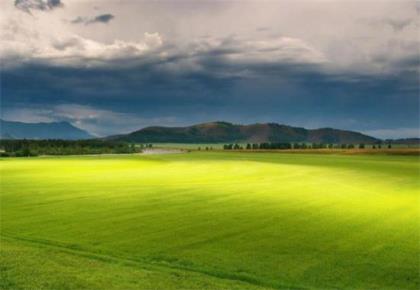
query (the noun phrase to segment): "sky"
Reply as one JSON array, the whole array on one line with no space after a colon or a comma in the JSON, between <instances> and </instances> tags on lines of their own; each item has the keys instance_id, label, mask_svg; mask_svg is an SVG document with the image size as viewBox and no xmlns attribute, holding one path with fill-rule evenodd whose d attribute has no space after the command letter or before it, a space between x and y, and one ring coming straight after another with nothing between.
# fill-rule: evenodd
<instances>
[{"instance_id":1,"label":"sky","mask_svg":"<svg viewBox=\"0 0 420 290\"><path fill-rule=\"evenodd\" d=\"M309 128L331 127L359 131L381 138L419 137L419 10L419 2L402 0L351 0L219 1L49 0L2 0L0 5L1 119L28 122L67 121L97 136L125 133L151 125L180 126L217 120L243 124L273 122Z\"/></svg>"}]
</instances>

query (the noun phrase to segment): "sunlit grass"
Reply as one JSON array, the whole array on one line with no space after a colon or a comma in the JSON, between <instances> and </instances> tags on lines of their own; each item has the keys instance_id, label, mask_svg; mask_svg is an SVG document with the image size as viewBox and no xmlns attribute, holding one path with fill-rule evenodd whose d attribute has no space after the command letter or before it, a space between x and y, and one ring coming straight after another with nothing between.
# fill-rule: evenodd
<instances>
[{"instance_id":1,"label":"sunlit grass","mask_svg":"<svg viewBox=\"0 0 420 290\"><path fill-rule=\"evenodd\" d=\"M415 289L419 287L420 216L419 179L420 165L417 157L403 156L356 156L249 153L216 153L205 152L173 155L64 157L23 159L4 159L0 161L2 176L1 197L2 236L8 239L2 251L6 257L7 282L15 285L54 287L30 276L28 263L34 258L53 259L65 250L92 255L101 255L117 259L137 271L142 267L157 266L153 271L162 271L162 281L156 273L146 278L137 273L124 274L124 283L107 285L111 288L142 288L133 280L144 279L146 285L164 285L168 288L221 288L232 289L232 285L253 287L344 288ZM111 280L118 271L104 260L101 265L96 265L87 288L103 288L106 279ZM51 271L51 260L37 269L37 274L53 280L58 278ZM70 267L60 269L80 280L78 285L69 288L80 288L86 278ZM182 283L161 269L170 269L182 273ZM82 268L91 269L88 257L81 259ZM66 259L74 261L79 258L75 253L66 252ZM23 255L7 255L21 248ZM42 246L45 253L41 255L34 247ZM15 263L23 265L20 270Z\"/></svg>"}]
</instances>

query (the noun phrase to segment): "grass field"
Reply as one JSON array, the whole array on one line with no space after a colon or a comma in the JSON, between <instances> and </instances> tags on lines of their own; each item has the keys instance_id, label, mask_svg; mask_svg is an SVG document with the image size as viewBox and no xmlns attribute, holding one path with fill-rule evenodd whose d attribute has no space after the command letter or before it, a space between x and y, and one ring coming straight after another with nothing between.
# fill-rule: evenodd
<instances>
[{"instance_id":1,"label":"grass field","mask_svg":"<svg viewBox=\"0 0 420 290\"><path fill-rule=\"evenodd\" d=\"M0 289L301 289L420 289L420 161L418 156L288 154L258 153L193 152L188 154L18 158L1 159L1 236Z\"/></svg>"}]
</instances>

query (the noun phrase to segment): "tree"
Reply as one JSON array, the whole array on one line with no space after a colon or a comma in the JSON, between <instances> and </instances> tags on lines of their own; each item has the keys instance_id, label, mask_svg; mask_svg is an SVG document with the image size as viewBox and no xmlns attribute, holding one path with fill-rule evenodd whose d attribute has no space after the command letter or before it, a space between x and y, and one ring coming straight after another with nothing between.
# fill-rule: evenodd
<instances>
[{"instance_id":1,"label":"tree","mask_svg":"<svg viewBox=\"0 0 420 290\"><path fill-rule=\"evenodd\" d=\"M248 150L252 149L251 148L251 144L247 143L246 148Z\"/></svg>"},{"instance_id":2,"label":"tree","mask_svg":"<svg viewBox=\"0 0 420 290\"><path fill-rule=\"evenodd\" d=\"M270 149L270 144L268 143L260 143L259 148L260 149Z\"/></svg>"},{"instance_id":3,"label":"tree","mask_svg":"<svg viewBox=\"0 0 420 290\"><path fill-rule=\"evenodd\" d=\"M361 143L360 145L359 143L359 149L364 149L365 148L365 144Z\"/></svg>"},{"instance_id":4,"label":"tree","mask_svg":"<svg viewBox=\"0 0 420 290\"><path fill-rule=\"evenodd\" d=\"M49 155L58 155L81 154L90 154L113 153L131 153L136 151L136 146L133 144L121 142L98 140L77 140L73 141L67 140L0 140L0 145L6 152L5 156L34 156L42 154Z\"/></svg>"}]
</instances>

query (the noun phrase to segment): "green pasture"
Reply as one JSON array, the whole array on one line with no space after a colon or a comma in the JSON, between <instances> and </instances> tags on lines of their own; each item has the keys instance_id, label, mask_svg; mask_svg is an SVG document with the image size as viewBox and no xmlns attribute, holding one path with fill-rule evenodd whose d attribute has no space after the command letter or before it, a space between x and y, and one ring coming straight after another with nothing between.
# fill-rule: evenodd
<instances>
[{"instance_id":1,"label":"green pasture","mask_svg":"<svg viewBox=\"0 0 420 290\"><path fill-rule=\"evenodd\" d=\"M1 201L0 289L303 289L420 289L420 161L418 156L289 154L222 152L192 152L187 154L16 158L0 159L1 179Z\"/></svg>"}]
</instances>

